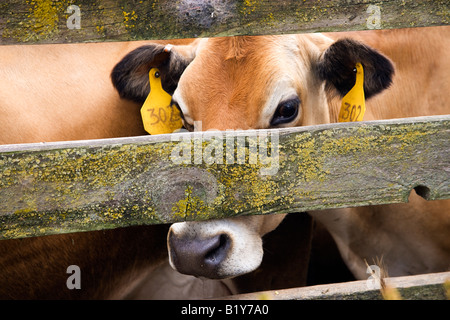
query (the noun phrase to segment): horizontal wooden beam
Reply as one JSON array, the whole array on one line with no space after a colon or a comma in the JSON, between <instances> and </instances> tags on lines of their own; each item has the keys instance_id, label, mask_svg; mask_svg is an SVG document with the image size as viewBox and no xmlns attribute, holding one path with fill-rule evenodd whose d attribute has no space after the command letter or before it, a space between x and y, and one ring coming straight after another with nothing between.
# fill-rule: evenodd
<instances>
[{"instance_id":1,"label":"horizontal wooden beam","mask_svg":"<svg viewBox=\"0 0 450 320\"><path fill-rule=\"evenodd\" d=\"M94 1L82 0L10 0L0 2L0 44L95 42L104 41L158 39L267 34L363 30L448 25L450 21L450 5L448 1L424 0L401 0L379 1L356 0L352 1L334 0L327 1L317 0L291 0L277 1L255 0L181 0L177 1L167 0L133 1L111 0Z\"/></svg>"},{"instance_id":2,"label":"horizontal wooden beam","mask_svg":"<svg viewBox=\"0 0 450 320\"><path fill-rule=\"evenodd\" d=\"M187 220L201 220L253 214L283 213L344 207L406 202L412 188L429 200L450 198L450 116L427 117L354 123L344 123L283 129L216 132L201 132L114 139L0 146L0 239L4 239L113 228L134 225L169 223Z\"/></svg>"},{"instance_id":3,"label":"horizontal wooden beam","mask_svg":"<svg viewBox=\"0 0 450 320\"><path fill-rule=\"evenodd\" d=\"M222 298L224 300L259 300L263 299L278 300L380 300L384 299L378 285L375 289L372 280L364 280L342 283L319 285L306 287L241 294ZM389 288L396 288L401 300L445 300L450 299L450 272L436 273L400 277L386 278L384 281Z\"/></svg>"}]
</instances>

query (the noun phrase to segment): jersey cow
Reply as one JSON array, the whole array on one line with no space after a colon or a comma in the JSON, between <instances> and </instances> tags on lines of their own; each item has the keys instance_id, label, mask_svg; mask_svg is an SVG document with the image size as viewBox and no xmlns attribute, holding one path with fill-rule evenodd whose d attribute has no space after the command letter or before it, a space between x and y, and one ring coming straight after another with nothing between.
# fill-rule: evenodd
<instances>
[{"instance_id":1,"label":"jersey cow","mask_svg":"<svg viewBox=\"0 0 450 320\"><path fill-rule=\"evenodd\" d=\"M128 52L144 43L125 43L0 46L0 144L27 143L87 139L140 135L145 133L139 117L139 109L133 102L121 101L110 82L109 75L115 63ZM131 228L0 241L0 299L111 298L125 298L151 270L168 256L160 248L165 246L164 238L167 232L167 225L153 228L143 227ZM69 275L66 269L71 265L78 265L81 275L81 289L69 290L66 284Z\"/></svg>"},{"instance_id":2,"label":"jersey cow","mask_svg":"<svg viewBox=\"0 0 450 320\"><path fill-rule=\"evenodd\" d=\"M117 64L112 72L112 80L122 98L142 103L148 95L148 70L152 67L160 68L163 87L173 95L173 103L181 110L185 128L192 128L195 121L201 121L203 130L255 129L310 125L337 122L341 97L351 89L355 82L355 64L360 61L364 69L364 87L367 110L364 120L397 118L445 114L449 114L448 95L450 88L450 62L447 51L450 46L450 27L373 31L337 34L313 34L199 39L188 46L168 48L159 44L150 44L133 50ZM390 276L443 271L450 267L450 201L426 201L412 192L409 203L312 212L309 213L331 233L345 262L356 277L362 279L367 278L366 263L382 260ZM168 236L170 264L179 272L207 278L229 278L252 271L259 266L263 255L262 236L277 227L285 216L279 215L241 217L203 222L185 222L172 224Z\"/></svg>"}]
</instances>

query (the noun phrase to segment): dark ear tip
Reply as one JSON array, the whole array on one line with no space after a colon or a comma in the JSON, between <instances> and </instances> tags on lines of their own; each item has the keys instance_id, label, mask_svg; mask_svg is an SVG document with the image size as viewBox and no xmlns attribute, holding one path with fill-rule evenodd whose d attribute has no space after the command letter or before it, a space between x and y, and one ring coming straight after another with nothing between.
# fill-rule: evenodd
<instances>
[{"instance_id":1,"label":"dark ear tip","mask_svg":"<svg viewBox=\"0 0 450 320\"><path fill-rule=\"evenodd\" d=\"M113 85L118 92L120 97L126 99L140 103L144 102L149 92L148 81L148 72L152 66L157 66L165 61L170 55L164 51L164 46L157 44L150 44L136 48L124 56L114 67L111 72L110 77Z\"/></svg>"},{"instance_id":2,"label":"dark ear tip","mask_svg":"<svg viewBox=\"0 0 450 320\"><path fill-rule=\"evenodd\" d=\"M326 50L317 66L317 71L320 79L327 81L327 88L334 87L342 97L353 87L356 77L353 71L355 65L358 61L364 66L364 88L366 100L387 88L391 85L394 72L394 66L390 60L376 50L371 48L360 42L349 38L344 38L336 41Z\"/></svg>"},{"instance_id":3,"label":"dark ear tip","mask_svg":"<svg viewBox=\"0 0 450 320\"><path fill-rule=\"evenodd\" d=\"M395 71L394 66L390 59L387 58L383 55L377 52L373 62L367 69L367 76L365 76L365 83L364 87L366 100L368 99L384 90L389 88L392 84Z\"/></svg>"}]
</instances>

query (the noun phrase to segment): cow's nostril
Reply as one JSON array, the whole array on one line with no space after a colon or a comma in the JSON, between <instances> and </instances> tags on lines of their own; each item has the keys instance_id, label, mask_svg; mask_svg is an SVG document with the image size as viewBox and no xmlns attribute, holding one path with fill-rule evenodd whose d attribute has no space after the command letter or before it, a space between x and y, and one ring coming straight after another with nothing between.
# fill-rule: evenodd
<instances>
[{"instance_id":1,"label":"cow's nostril","mask_svg":"<svg viewBox=\"0 0 450 320\"><path fill-rule=\"evenodd\" d=\"M216 266L222 262L225 259L230 246L230 241L229 237L225 234L221 234L221 235L215 237L216 243L217 245L213 247L206 253L205 258L205 262L214 266Z\"/></svg>"},{"instance_id":2,"label":"cow's nostril","mask_svg":"<svg viewBox=\"0 0 450 320\"><path fill-rule=\"evenodd\" d=\"M225 260L231 247L231 240L228 235L224 234L217 235L204 239L187 239L183 237L179 237L171 231L169 234L169 248L171 264L181 273L197 276L201 276L209 278L220 278L219 271L221 263Z\"/></svg>"}]
</instances>

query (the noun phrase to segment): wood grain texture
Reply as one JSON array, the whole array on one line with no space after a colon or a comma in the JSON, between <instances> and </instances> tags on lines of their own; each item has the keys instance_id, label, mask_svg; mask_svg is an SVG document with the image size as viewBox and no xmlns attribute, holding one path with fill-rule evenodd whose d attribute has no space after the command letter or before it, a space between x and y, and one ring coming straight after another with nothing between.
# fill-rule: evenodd
<instances>
[{"instance_id":1,"label":"wood grain texture","mask_svg":"<svg viewBox=\"0 0 450 320\"><path fill-rule=\"evenodd\" d=\"M236 295L222 298L225 300L259 300L263 299L280 300L382 300L384 299L379 289L370 289L367 284L367 280L330 284L280 290L267 291ZM386 278L385 281L390 288L396 288L402 300L444 300L448 299L446 286L450 283L450 272L437 273L417 275L401 277Z\"/></svg>"},{"instance_id":2,"label":"wood grain texture","mask_svg":"<svg viewBox=\"0 0 450 320\"><path fill-rule=\"evenodd\" d=\"M168 223L187 220L202 220L252 214L282 213L365 205L405 202L414 187L429 200L450 198L450 116L427 117L355 123L344 123L296 128L227 132L204 132L85 141L0 146L0 235L2 239L113 228L134 225Z\"/></svg>"},{"instance_id":3,"label":"wood grain texture","mask_svg":"<svg viewBox=\"0 0 450 320\"><path fill-rule=\"evenodd\" d=\"M387 29L396 28L448 25L450 20L450 5L448 1L424 0L417 1L407 0L374 1L360 0L351 1L341 0L288 0L278 1L256 0L153 0L146 1L98 0L93 1L81 0L54 1L50 0L11 0L0 3L0 44L96 42L126 40L162 39L242 35L363 30L375 28ZM74 11L66 10L71 5L76 5L80 10L80 29L69 28L67 22L72 23ZM376 6L378 11L369 6Z\"/></svg>"}]
</instances>

